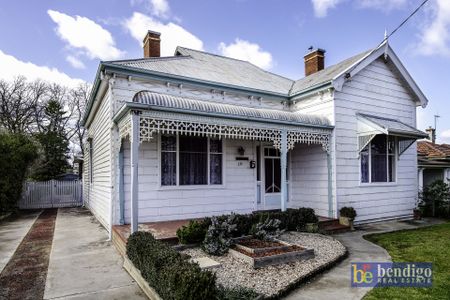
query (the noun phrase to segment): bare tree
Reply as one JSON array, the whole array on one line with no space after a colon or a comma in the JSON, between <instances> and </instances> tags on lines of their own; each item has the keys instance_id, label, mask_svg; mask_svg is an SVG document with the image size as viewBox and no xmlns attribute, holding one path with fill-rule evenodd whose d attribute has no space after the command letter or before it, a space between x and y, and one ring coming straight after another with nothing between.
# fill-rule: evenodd
<instances>
[{"instance_id":1,"label":"bare tree","mask_svg":"<svg viewBox=\"0 0 450 300\"><path fill-rule=\"evenodd\" d=\"M11 83L0 79L0 126L10 132L17 133L29 133L34 132L39 121L43 102L48 90L48 83L39 80L32 82L27 82L26 77L16 77Z\"/></svg>"},{"instance_id":2,"label":"bare tree","mask_svg":"<svg viewBox=\"0 0 450 300\"><path fill-rule=\"evenodd\" d=\"M87 83L83 83L74 88L70 90L70 94L69 98L70 108L73 113L71 117L71 121L70 128L71 126L70 138L72 142L79 150L82 156L84 154L84 150L82 146L83 140L85 133L86 129L81 125L82 119L84 115L91 91L91 85Z\"/></svg>"}]
</instances>

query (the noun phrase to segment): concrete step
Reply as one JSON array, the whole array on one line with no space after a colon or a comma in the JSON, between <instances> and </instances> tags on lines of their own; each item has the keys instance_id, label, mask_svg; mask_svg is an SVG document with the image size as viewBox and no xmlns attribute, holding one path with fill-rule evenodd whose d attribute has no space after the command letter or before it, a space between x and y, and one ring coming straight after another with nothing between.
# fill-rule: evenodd
<instances>
[{"instance_id":1,"label":"concrete step","mask_svg":"<svg viewBox=\"0 0 450 300\"><path fill-rule=\"evenodd\" d=\"M342 225L338 223L339 224L336 224L328 225L320 229L323 232L327 234L335 234L347 232L351 230L350 226Z\"/></svg>"}]
</instances>

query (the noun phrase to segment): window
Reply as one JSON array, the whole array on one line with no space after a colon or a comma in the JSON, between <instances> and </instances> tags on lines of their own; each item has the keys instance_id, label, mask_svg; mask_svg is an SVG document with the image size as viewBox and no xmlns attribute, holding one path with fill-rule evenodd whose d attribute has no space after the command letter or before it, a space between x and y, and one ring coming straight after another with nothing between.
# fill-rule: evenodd
<instances>
[{"instance_id":1,"label":"window","mask_svg":"<svg viewBox=\"0 0 450 300\"><path fill-rule=\"evenodd\" d=\"M361 169L361 183L378 182L395 182L396 166L396 140L394 136L380 135L376 135L372 140L360 153Z\"/></svg>"},{"instance_id":2,"label":"window","mask_svg":"<svg viewBox=\"0 0 450 300\"><path fill-rule=\"evenodd\" d=\"M89 147L89 181L92 185L93 181L93 143L92 139L88 139Z\"/></svg>"},{"instance_id":3,"label":"window","mask_svg":"<svg viewBox=\"0 0 450 300\"><path fill-rule=\"evenodd\" d=\"M163 135L161 138L161 185L165 186L188 185L205 185L209 184L214 185L222 184L222 168L223 154L222 140L203 137L179 136L171 136Z\"/></svg>"}]
</instances>

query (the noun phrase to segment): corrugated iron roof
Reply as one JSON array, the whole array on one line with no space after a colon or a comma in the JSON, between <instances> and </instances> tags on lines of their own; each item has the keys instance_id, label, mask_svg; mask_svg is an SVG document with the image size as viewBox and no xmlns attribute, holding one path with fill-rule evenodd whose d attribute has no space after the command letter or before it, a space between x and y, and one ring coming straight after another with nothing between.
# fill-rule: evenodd
<instances>
[{"instance_id":1,"label":"corrugated iron roof","mask_svg":"<svg viewBox=\"0 0 450 300\"><path fill-rule=\"evenodd\" d=\"M264 70L254 65L249 62L209 53L177 46L176 56L168 57L146 58L130 60L112 61L106 62L115 65L144 70L185 77L220 84L224 84L237 87L247 88L279 94L287 97L298 94L315 86L319 86L330 81L337 75L344 71L349 67L362 58L370 51L366 51L320 71L296 81L284 77Z\"/></svg>"},{"instance_id":2,"label":"corrugated iron roof","mask_svg":"<svg viewBox=\"0 0 450 300\"><path fill-rule=\"evenodd\" d=\"M393 134L406 135L418 137L426 137L429 135L417 129L400 121L393 119L364 114L359 114L359 115L373 123L385 129L389 134Z\"/></svg>"},{"instance_id":3,"label":"corrugated iron roof","mask_svg":"<svg viewBox=\"0 0 450 300\"><path fill-rule=\"evenodd\" d=\"M162 108L175 109L187 112L200 112L217 116L236 116L244 118L252 119L288 122L294 124L324 126L330 126L329 120L325 117L307 114L270 109L257 108L218 103L183 97L164 94L148 91L140 91L133 98L133 102L154 106Z\"/></svg>"},{"instance_id":4,"label":"corrugated iron roof","mask_svg":"<svg viewBox=\"0 0 450 300\"><path fill-rule=\"evenodd\" d=\"M246 61L239 60L181 47L177 47L177 56L171 57L151 58L147 58L135 60L115 61L110 62L110 63L129 67L175 75L211 82L275 93L287 96L293 82L292 80L266 71Z\"/></svg>"},{"instance_id":5,"label":"corrugated iron roof","mask_svg":"<svg viewBox=\"0 0 450 300\"><path fill-rule=\"evenodd\" d=\"M372 50L368 50L345 60L341 62L334 65L328 67L320 71L295 81L290 92L290 96L293 96L311 88L317 86L319 86L325 83L329 82L335 77L343 72L348 68L354 64L368 54Z\"/></svg>"}]
</instances>

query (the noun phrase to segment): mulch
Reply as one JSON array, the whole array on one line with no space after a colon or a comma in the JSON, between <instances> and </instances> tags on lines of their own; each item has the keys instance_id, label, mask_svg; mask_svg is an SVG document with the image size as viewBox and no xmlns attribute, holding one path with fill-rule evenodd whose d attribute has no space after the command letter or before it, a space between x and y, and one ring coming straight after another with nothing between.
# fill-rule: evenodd
<instances>
[{"instance_id":1,"label":"mulch","mask_svg":"<svg viewBox=\"0 0 450 300\"><path fill-rule=\"evenodd\" d=\"M33 225L16 250L13 256L0 274L0 299L9 299L13 300L26 299L43 299L50 254L52 244L55 225L57 209L47 209L41 213Z\"/></svg>"}]
</instances>

